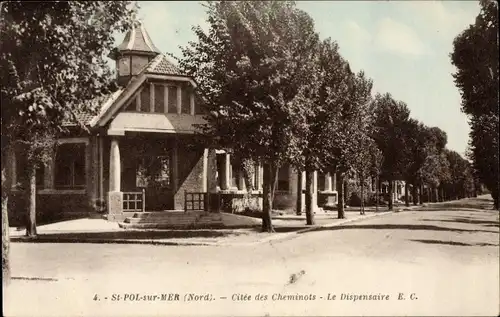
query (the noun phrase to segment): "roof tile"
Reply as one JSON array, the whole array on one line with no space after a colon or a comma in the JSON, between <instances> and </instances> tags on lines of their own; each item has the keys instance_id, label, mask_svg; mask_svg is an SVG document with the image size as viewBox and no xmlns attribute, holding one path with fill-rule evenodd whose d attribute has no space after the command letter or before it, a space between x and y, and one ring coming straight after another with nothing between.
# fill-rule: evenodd
<instances>
[{"instance_id":1,"label":"roof tile","mask_svg":"<svg viewBox=\"0 0 500 317\"><path fill-rule=\"evenodd\" d=\"M151 61L146 69L147 73L167 75L183 75L177 67L171 62L168 59L164 54L161 54L156 57Z\"/></svg>"}]
</instances>

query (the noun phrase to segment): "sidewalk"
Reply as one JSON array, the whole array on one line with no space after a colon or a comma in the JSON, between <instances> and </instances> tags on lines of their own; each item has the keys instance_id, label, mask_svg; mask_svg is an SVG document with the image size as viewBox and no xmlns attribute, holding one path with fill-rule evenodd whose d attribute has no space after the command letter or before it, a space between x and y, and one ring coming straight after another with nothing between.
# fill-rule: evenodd
<instances>
[{"instance_id":1,"label":"sidewalk","mask_svg":"<svg viewBox=\"0 0 500 317\"><path fill-rule=\"evenodd\" d=\"M311 226L306 225L305 216L285 215L273 217L273 225L276 233L260 233L260 226L240 229L207 229L185 230L128 230L119 228L118 224L102 219L79 219L44 225L37 228L38 235L35 239L25 237L25 230L10 229L11 242L38 243L106 243L167 245L182 246L213 246L250 245L292 238L309 231L341 225L350 222L393 213L387 211L375 213L367 211L365 215L360 215L358 211L346 211L346 219L337 219L337 211L325 213L319 213L315 215L315 225Z\"/></svg>"}]
</instances>

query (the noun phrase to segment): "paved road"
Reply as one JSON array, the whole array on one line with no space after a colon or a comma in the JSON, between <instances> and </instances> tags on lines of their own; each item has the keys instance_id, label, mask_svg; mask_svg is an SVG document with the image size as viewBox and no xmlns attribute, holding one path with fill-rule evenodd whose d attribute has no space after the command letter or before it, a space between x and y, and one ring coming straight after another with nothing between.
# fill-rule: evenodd
<instances>
[{"instance_id":1,"label":"paved road","mask_svg":"<svg viewBox=\"0 0 500 317\"><path fill-rule=\"evenodd\" d=\"M33 315L125 315L218 315L389 315L499 315L499 225L498 211L475 209L465 206L446 205L446 209L402 212L348 224L338 227L300 234L291 239L253 246L187 247L140 245L58 244L37 244L17 243L12 246L13 276L53 278L58 280L31 281L15 279L9 289L6 313ZM180 301L132 301L130 296L124 301L125 294L157 294L178 293ZM209 301L184 302L187 293L209 294ZM267 300L255 299L258 294L267 295ZM372 299L355 298L362 295L372 295ZM120 301L113 301L113 296L120 296Z\"/></svg>"}]
</instances>

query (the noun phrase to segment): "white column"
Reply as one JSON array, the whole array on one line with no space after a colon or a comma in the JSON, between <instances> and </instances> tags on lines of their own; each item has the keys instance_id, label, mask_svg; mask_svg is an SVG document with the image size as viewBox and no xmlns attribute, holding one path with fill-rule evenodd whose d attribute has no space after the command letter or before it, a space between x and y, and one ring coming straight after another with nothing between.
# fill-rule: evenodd
<instances>
[{"instance_id":1,"label":"white column","mask_svg":"<svg viewBox=\"0 0 500 317\"><path fill-rule=\"evenodd\" d=\"M230 154L226 153L225 156L223 169L222 182L222 188L223 190L227 190L230 189L230 184L231 186L230 179L230 168L231 170L230 161Z\"/></svg>"},{"instance_id":2,"label":"white column","mask_svg":"<svg viewBox=\"0 0 500 317\"><path fill-rule=\"evenodd\" d=\"M195 101L194 94L193 91L190 95L190 113L191 115L195 115Z\"/></svg>"},{"instance_id":3,"label":"white column","mask_svg":"<svg viewBox=\"0 0 500 317\"><path fill-rule=\"evenodd\" d=\"M110 173L109 182L109 192L119 192L121 191L120 187L121 183L121 170L120 153L118 141L115 137L111 140L110 157L110 164L109 175Z\"/></svg>"},{"instance_id":4,"label":"white column","mask_svg":"<svg viewBox=\"0 0 500 317\"><path fill-rule=\"evenodd\" d=\"M207 188L208 178L208 159L209 149L205 148L207 149L204 149L203 158L203 166L202 185L202 192L207 192L208 186Z\"/></svg>"},{"instance_id":5,"label":"white column","mask_svg":"<svg viewBox=\"0 0 500 317\"><path fill-rule=\"evenodd\" d=\"M261 164L259 164L259 186L258 190L262 190L263 188L264 177L263 176L263 165Z\"/></svg>"},{"instance_id":6,"label":"white column","mask_svg":"<svg viewBox=\"0 0 500 317\"><path fill-rule=\"evenodd\" d=\"M325 191L330 192L332 191L332 176L330 172L329 172L325 174Z\"/></svg>"},{"instance_id":7,"label":"white column","mask_svg":"<svg viewBox=\"0 0 500 317\"><path fill-rule=\"evenodd\" d=\"M245 181L244 172L243 170L239 170L238 173L238 189L241 190L246 190L246 186Z\"/></svg>"},{"instance_id":8,"label":"white column","mask_svg":"<svg viewBox=\"0 0 500 317\"><path fill-rule=\"evenodd\" d=\"M102 136L98 136L99 156L99 179L98 177L99 185L99 196L102 201L104 198L104 187L103 180L104 182L103 173L103 167L104 163L103 152L103 140Z\"/></svg>"},{"instance_id":9,"label":"white column","mask_svg":"<svg viewBox=\"0 0 500 317\"><path fill-rule=\"evenodd\" d=\"M180 114L181 114L182 110L182 93L181 86L177 86L177 113Z\"/></svg>"}]
</instances>

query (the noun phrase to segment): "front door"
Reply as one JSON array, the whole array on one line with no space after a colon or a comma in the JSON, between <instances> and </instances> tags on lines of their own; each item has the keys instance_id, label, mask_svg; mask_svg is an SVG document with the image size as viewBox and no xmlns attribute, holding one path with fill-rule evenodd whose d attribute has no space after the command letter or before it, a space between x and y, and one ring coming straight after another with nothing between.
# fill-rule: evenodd
<instances>
[{"instance_id":1,"label":"front door","mask_svg":"<svg viewBox=\"0 0 500 317\"><path fill-rule=\"evenodd\" d=\"M174 203L172 185L172 173L171 169L172 163L171 156L167 154L165 155L144 155L139 161L136 178L137 182L137 187L145 189L146 211L155 211L170 210L174 209Z\"/></svg>"}]
</instances>

